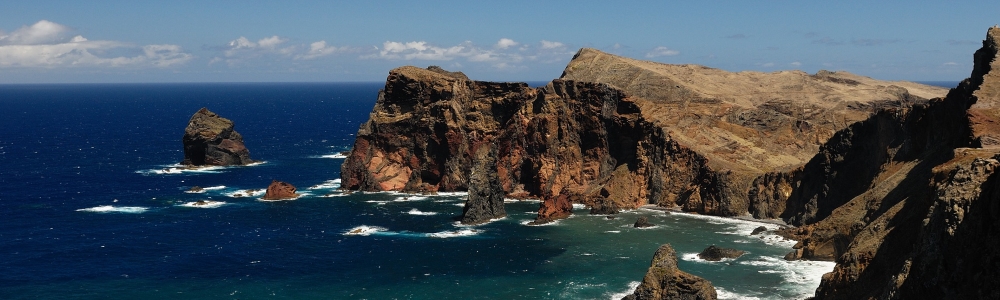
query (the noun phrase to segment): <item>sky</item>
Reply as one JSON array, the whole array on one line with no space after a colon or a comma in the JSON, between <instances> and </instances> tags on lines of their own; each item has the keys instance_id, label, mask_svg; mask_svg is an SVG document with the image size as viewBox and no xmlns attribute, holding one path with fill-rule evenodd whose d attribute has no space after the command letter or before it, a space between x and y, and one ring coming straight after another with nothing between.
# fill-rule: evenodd
<instances>
[{"instance_id":1,"label":"sky","mask_svg":"<svg viewBox=\"0 0 1000 300\"><path fill-rule=\"evenodd\" d=\"M547 81L558 77L577 49L587 47L633 58L673 64L696 64L725 70L770 72L795 69L813 73L819 70L846 71L885 80L958 81L971 74L973 53L981 46L988 28L1000 22L1000 1L544 1L101 1L3 0L0 4L0 84L19 83L249 82L383 82L391 69L405 65L424 67L432 65L466 73L471 79L495 81Z\"/></svg>"}]
</instances>

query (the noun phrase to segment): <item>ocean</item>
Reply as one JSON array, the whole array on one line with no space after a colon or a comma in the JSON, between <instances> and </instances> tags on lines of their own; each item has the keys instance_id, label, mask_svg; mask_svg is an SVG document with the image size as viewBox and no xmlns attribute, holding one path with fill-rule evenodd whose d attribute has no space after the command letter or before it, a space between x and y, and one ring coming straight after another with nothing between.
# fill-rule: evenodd
<instances>
[{"instance_id":1,"label":"ocean","mask_svg":"<svg viewBox=\"0 0 1000 300\"><path fill-rule=\"evenodd\" d=\"M392 193L344 193L338 190L341 152L349 150L358 128L368 117L382 83L229 83L225 84L122 84L0 85L0 132L0 299L544 299L618 299L636 288L659 244L671 243L678 252L680 269L712 281L722 299L799 299L812 295L823 273L832 270L833 262L783 261L794 243L773 235L749 236L750 231L762 223L642 209L619 214L615 219L591 215L581 206L573 217L543 226L527 226L538 207L538 201L508 201L508 217L478 226L460 226L453 218L461 213L465 194L455 193L427 196ZM176 168L183 157L181 138L189 117L202 106L234 121L257 165L188 171ZM273 179L290 182L304 194L292 201L260 201L261 193ZM711 245L747 250L747 255L714 263L697 259L695 254ZM631 226L639 216L646 216L655 227L638 229ZM210 205L191 205L198 200L212 201Z\"/></svg>"}]
</instances>

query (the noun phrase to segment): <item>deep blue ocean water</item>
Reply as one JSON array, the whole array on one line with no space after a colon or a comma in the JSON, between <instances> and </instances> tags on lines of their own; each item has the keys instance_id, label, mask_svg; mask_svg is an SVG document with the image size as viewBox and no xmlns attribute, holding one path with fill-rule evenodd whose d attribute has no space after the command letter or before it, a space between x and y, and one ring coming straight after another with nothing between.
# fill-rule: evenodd
<instances>
[{"instance_id":1,"label":"deep blue ocean water","mask_svg":"<svg viewBox=\"0 0 1000 300\"><path fill-rule=\"evenodd\" d=\"M626 212L611 220L601 216L588 216L582 207L578 215L549 226L525 226L537 209L538 202L508 202L506 219L475 227L456 226L452 218L461 213L463 194L427 197L387 193L343 193L336 191L342 159L334 154L349 149L359 125L367 119L382 83L0 85L0 264L0 299L469 299L608 299L622 296L641 280L658 245L671 242L682 258L679 264L683 270L713 281L723 298L789 299L809 296L832 263L782 261L794 242L748 236L759 223L643 210ZM183 158L181 136L190 116L203 106L233 121L259 165L185 172L170 168ZM306 195L294 201L264 202L256 195L233 197L250 189L265 189L273 178L291 183ZM693 254L712 244L746 250L748 254L735 260L711 263L696 259ZM648 216L657 227L636 230L630 226L638 216ZM198 200L219 201L210 208L184 206ZM185 192L195 186L208 188L202 193Z\"/></svg>"}]
</instances>

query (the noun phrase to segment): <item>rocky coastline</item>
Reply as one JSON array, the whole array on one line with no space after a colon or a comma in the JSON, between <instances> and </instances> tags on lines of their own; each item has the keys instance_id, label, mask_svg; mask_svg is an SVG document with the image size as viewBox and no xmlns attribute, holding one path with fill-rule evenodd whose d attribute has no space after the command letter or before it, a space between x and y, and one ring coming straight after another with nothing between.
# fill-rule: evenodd
<instances>
[{"instance_id":1,"label":"rocky coastline","mask_svg":"<svg viewBox=\"0 0 1000 300\"><path fill-rule=\"evenodd\" d=\"M343 190L418 192L471 191L463 214L496 204L497 186L501 197L542 199L536 223L548 222L571 215L573 203L583 204L602 214L651 205L716 216L780 220L794 226L777 232L799 242L786 259L833 260L837 265L816 290L816 299L989 298L1000 297L997 239L982 239L996 235L1000 181L995 171L1000 162L1000 73L992 70L999 68L1000 28L992 27L975 55L972 75L950 91L904 82L887 82L841 72L734 73L693 65L667 65L628 59L590 49L581 49L560 78L537 90L524 84L473 81L438 68L401 67L391 71L369 120L359 130L354 147L342 167ZM482 175L482 162L495 163L495 176Z\"/></svg>"}]
</instances>

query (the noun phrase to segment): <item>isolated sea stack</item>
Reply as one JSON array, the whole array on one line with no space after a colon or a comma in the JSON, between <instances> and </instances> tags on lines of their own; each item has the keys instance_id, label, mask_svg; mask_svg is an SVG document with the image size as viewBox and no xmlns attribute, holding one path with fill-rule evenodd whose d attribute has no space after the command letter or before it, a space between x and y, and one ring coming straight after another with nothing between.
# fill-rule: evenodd
<instances>
[{"instance_id":1,"label":"isolated sea stack","mask_svg":"<svg viewBox=\"0 0 1000 300\"><path fill-rule=\"evenodd\" d=\"M184 159L182 164L193 166L221 166L246 165L254 162L249 155L249 151L244 145L242 136L234 130L233 122L214 113L205 108L200 108L190 119L182 139L184 147Z\"/></svg>"},{"instance_id":2,"label":"isolated sea stack","mask_svg":"<svg viewBox=\"0 0 1000 300\"><path fill-rule=\"evenodd\" d=\"M709 281L682 271L678 269L676 253L669 243L660 246L656 252L649 268L641 283L632 294L622 298L626 300L671 300L675 299L696 300L702 300L717 299L716 289Z\"/></svg>"},{"instance_id":3,"label":"isolated sea stack","mask_svg":"<svg viewBox=\"0 0 1000 300\"><path fill-rule=\"evenodd\" d=\"M289 200L297 198L300 195L296 193L296 187L288 183L276 180L272 180L272 183L268 187L265 194L262 198L264 200Z\"/></svg>"},{"instance_id":4,"label":"isolated sea stack","mask_svg":"<svg viewBox=\"0 0 1000 300\"><path fill-rule=\"evenodd\" d=\"M464 207L461 224L472 225L484 223L507 216L504 206L504 193L496 173L496 151L492 144L480 144L478 149L474 151L475 155L472 160L473 164L469 184L469 195Z\"/></svg>"}]
</instances>

